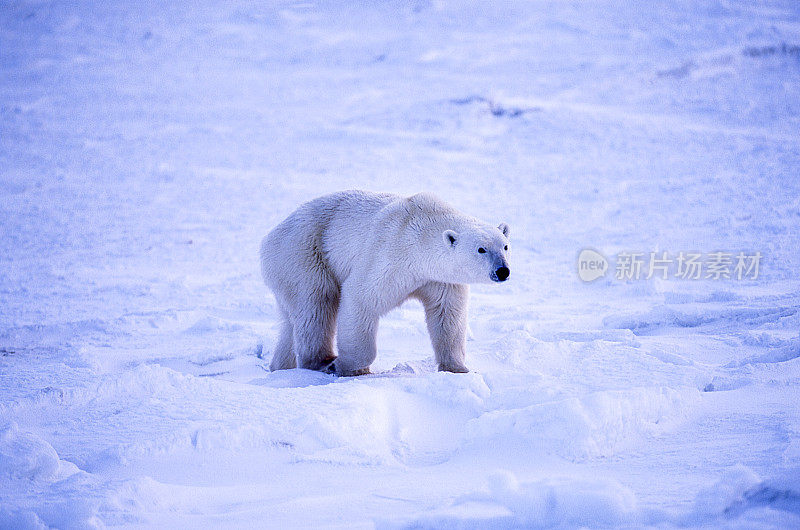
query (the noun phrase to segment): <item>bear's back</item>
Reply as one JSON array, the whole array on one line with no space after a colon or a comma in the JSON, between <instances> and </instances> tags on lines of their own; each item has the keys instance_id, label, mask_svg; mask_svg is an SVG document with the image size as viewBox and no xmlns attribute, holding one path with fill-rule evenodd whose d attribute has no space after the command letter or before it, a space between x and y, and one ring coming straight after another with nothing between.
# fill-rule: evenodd
<instances>
[{"instance_id":1,"label":"bear's back","mask_svg":"<svg viewBox=\"0 0 800 530\"><path fill-rule=\"evenodd\" d=\"M381 212L392 203L402 199L398 196L386 193L376 193L357 190L351 190L336 193L322 198L332 210L330 216L325 220L321 235L321 248L326 264L339 283L343 282L350 274L354 263L365 256L370 250L372 240L375 236L376 226L380 224Z\"/></svg>"},{"instance_id":2,"label":"bear's back","mask_svg":"<svg viewBox=\"0 0 800 530\"><path fill-rule=\"evenodd\" d=\"M349 276L355 266L364 269L382 268L399 259L412 248L435 246L440 240L443 228L459 229L470 220L431 193L419 193L410 197L356 190L347 190L319 197L302 205L265 237L262 246L262 270L269 285L274 277L295 274L297 268L310 271L321 266L340 284Z\"/></svg>"}]
</instances>

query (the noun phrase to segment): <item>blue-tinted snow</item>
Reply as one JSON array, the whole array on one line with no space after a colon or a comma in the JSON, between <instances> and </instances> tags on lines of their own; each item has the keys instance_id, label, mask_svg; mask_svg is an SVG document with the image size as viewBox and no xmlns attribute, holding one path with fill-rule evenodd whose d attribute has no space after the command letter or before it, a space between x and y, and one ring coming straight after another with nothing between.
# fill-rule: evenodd
<instances>
[{"instance_id":1,"label":"blue-tinted snow","mask_svg":"<svg viewBox=\"0 0 800 530\"><path fill-rule=\"evenodd\" d=\"M10 2L0 8L0 528L183 527L356 527L715 526L800 527L800 335L800 136L800 8L791 1L523 2L418 2L194 2ZM278 325L275 303L258 277L257 248L260 238L304 200L347 187L402 193L430 190L471 215L512 225L513 267L509 284L473 287L467 374L435 373L421 307L409 303L382 320L375 375L346 379L309 371L266 372ZM758 279L707 281L601 279L586 285L577 278L575 258L587 246L612 257L622 252L762 252Z\"/></svg>"}]
</instances>

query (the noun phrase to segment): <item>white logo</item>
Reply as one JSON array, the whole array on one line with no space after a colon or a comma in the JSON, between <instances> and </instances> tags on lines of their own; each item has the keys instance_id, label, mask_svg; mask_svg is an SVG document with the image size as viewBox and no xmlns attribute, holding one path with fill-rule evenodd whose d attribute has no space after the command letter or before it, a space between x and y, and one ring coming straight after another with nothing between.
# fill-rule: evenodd
<instances>
[{"instance_id":1,"label":"white logo","mask_svg":"<svg viewBox=\"0 0 800 530\"><path fill-rule=\"evenodd\" d=\"M608 261L603 255L596 251L591 249L584 249L579 253L577 264L579 278L585 282L590 282L604 276L608 268Z\"/></svg>"}]
</instances>

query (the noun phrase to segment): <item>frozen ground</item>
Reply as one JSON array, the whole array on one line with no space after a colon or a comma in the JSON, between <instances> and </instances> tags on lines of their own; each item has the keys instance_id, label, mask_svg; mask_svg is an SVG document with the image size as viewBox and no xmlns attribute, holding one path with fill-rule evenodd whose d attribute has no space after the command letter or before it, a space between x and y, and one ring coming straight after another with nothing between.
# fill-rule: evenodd
<instances>
[{"instance_id":1,"label":"frozen ground","mask_svg":"<svg viewBox=\"0 0 800 530\"><path fill-rule=\"evenodd\" d=\"M3 2L0 16L0 527L398 527L677 526L800 527L800 252L800 9L795 2L658 1L634 7L628 2L419 2L193 3L190 10L166 2ZM473 288L467 374L435 373L420 306L410 303L382 320L376 375L346 379L305 371L266 372L278 327L275 304L258 277L257 250L259 238L304 200L347 187L409 194L428 189L484 220L511 224L513 247L511 282ZM612 256L622 251L762 252L761 274L756 280L616 280L613 273L586 285L575 274L576 255L586 246Z\"/></svg>"}]
</instances>

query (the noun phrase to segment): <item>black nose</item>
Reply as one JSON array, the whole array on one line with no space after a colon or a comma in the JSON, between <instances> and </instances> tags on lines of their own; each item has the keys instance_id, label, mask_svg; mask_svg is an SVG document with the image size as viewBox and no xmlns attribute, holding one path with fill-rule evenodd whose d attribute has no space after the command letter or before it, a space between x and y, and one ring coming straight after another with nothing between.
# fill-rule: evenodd
<instances>
[{"instance_id":1,"label":"black nose","mask_svg":"<svg viewBox=\"0 0 800 530\"><path fill-rule=\"evenodd\" d=\"M495 274L499 280L500 281L504 281L508 278L510 274L510 270L506 267L505 266L498 268L495 272Z\"/></svg>"}]
</instances>

